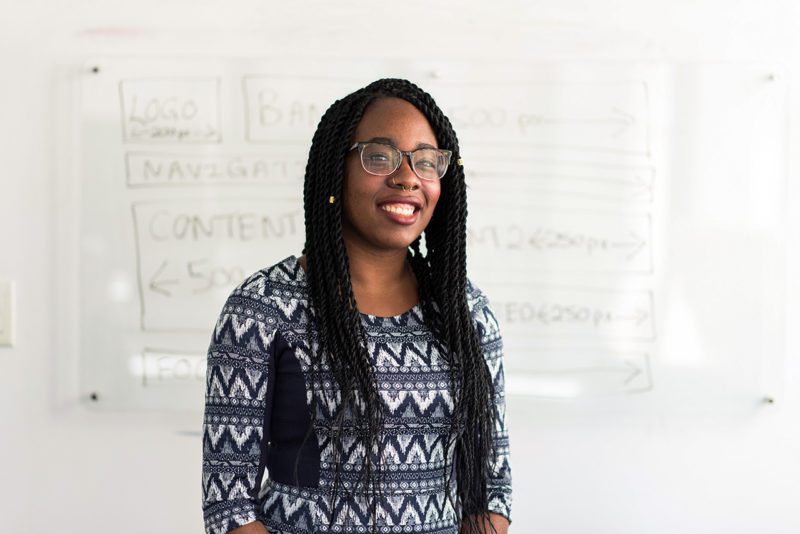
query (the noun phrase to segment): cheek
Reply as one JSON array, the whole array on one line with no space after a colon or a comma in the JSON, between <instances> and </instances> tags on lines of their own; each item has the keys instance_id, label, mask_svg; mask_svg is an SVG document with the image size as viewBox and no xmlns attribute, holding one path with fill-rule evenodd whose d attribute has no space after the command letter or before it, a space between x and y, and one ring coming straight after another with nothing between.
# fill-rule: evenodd
<instances>
[{"instance_id":1,"label":"cheek","mask_svg":"<svg viewBox=\"0 0 800 534\"><path fill-rule=\"evenodd\" d=\"M346 177L343 184L341 199L342 205L342 214L343 224L352 223L352 219L354 211L354 201L352 188L348 186Z\"/></svg>"},{"instance_id":2,"label":"cheek","mask_svg":"<svg viewBox=\"0 0 800 534\"><path fill-rule=\"evenodd\" d=\"M441 194L441 187L438 183L433 187L431 188L427 194L429 206L433 209L431 210L435 209Z\"/></svg>"},{"instance_id":3,"label":"cheek","mask_svg":"<svg viewBox=\"0 0 800 534\"><path fill-rule=\"evenodd\" d=\"M369 180L369 176L364 176L349 166L346 169L346 174L343 183L342 202L343 200L343 216L347 222L351 223L368 216L373 206L376 192L374 183Z\"/></svg>"},{"instance_id":4,"label":"cheek","mask_svg":"<svg viewBox=\"0 0 800 534\"><path fill-rule=\"evenodd\" d=\"M353 204L357 201L358 193L357 188L354 188L354 182L353 178L355 170L352 167L352 162L349 162L345 167L345 174L343 178L342 189L342 193L343 209L345 213L352 211L354 207Z\"/></svg>"}]
</instances>

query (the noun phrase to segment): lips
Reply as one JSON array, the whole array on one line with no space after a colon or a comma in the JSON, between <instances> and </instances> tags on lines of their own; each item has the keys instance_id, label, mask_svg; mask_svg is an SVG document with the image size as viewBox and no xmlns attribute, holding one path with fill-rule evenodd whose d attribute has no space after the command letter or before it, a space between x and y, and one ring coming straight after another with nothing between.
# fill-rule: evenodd
<instances>
[{"instance_id":1,"label":"lips","mask_svg":"<svg viewBox=\"0 0 800 534\"><path fill-rule=\"evenodd\" d=\"M380 206L384 211L407 216L412 215L416 211L416 207L406 204L392 203L390 204L384 204Z\"/></svg>"},{"instance_id":2,"label":"lips","mask_svg":"<svg viewBox=\"0 0 800 534\"><path fill-rule=\"evenodd\" d=\"M413 212L417 212L422 208L423 204L419 198L410 196L393 196L382 199L378 202L378 206L383 209L390 208L394 210L400 209L398 210L408 209L409 206L413 207Z\"/></svg>"},{"instance_id":3,"label":"lips","mask_svg":"<svg viewBox=\"0 0 800 534\"><path fill-rule=\"evenodd\" d=\"M418 199L413 197L404 197L396 196L381 200L378 204L380 209L388 219L397 224L406 225L414 224L417 220L419 216L419 212L422 206L422 202Z\"/></svg>"}]
</instances>

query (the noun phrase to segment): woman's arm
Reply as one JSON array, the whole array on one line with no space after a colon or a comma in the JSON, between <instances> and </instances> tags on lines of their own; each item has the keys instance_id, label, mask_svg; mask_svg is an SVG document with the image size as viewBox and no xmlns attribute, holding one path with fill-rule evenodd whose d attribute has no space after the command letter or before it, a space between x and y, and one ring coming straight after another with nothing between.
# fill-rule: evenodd
<instances>
[{"instance_id":1,"label":"woman's arm","mask_svg":"<svg viewBox=\"0 0 800 534\"><path fill-rule=\"evenodd\" d=\"M269 533L265 526L261 522L255 521L257 522L250 523L237 528L229 532L228 534L269 534Z\"/></svg>"},{"instance_id":2,"label":"woman's arm","mask_svg":"<svg viewBox=\"0 0 800 534\"><path fill-rule=\"evenodd\" d=\"M493 526L497 534L507 534L509 526L509 521L503 516L493 512L489 512L490 521L488 522L484 519L480 529L486 534L493 534L492 527ZM467 528L462 521L462 526L460 530L460 534L468 534ZM490 522L491 526L488 526Z\"/></svg>"},{"instance_id":3,"label":"woman's arm","mask_svg":"<svg viewBox=\"0 0 800 534\"><path fill-rule=\"evenodd\" d=\"M259 515L258 493L266 466L266 449L269 439L271 400L274 393L274 341L277 328L263 320L263 306L256 292L250 290L250 286L264 287L256 273L237 287L228 298L220 314L209 345L203 430L203 451L202 500L206 534L228 533L246 525L248 534L262 534L266 531L257 522Z\"/></svg>"},{"instance_id":4,"label":"woman's arm","mask_svg":"<svg viewBox=\"0 0 800 534\"><path fill-rule=\"evenodd\" d=\"M511 521L512 485L509 440L506 416L504 358L503 342L498 323L487 296L469 282L469 286L473 300L472 311L481 346L490 375L494 391L494 405L495 425L492 431L492 444L496 455L490 459L491 468L487 478L487 504L486 509L498 533L506 534ZM492 529L485 525L487 534Z\"/></svg>"}]
</instances>

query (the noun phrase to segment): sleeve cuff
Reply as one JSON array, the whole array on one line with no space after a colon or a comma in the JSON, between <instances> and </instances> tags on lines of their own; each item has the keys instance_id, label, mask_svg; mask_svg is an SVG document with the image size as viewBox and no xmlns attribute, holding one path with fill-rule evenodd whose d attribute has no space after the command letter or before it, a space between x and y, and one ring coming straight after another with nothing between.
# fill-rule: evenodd
<instances>
[{"instance_id":1,"label":"sleeve cuff","mask_svg":"<svg viewBox=\"0 0 800 534\"><path fill-rule=\"evenodd\" d=\"M241 500L233 502L222 502L208 509L204 515L205 527L206 534L224 534L234 529L257 520L257 516L255 505L248 501Z\"/></svg>"},{"instance_id":2,"label":"sleeve cuff","mask_svg":"<svg viewBox=\"0 0 800 534\"><path fill-rule=\"evenodd\" d=\"M504 516L509 522L511 525L511 497L504 494L502 495L496 495L490 496L488 503L488 511Z\"/></svg>"}]
</instances>

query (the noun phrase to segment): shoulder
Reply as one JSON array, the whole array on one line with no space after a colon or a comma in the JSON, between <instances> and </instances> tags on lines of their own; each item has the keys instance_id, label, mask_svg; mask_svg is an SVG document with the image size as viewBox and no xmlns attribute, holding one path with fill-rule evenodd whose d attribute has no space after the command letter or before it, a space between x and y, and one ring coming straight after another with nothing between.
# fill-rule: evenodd
<instances>
[{"instance_id":1,"label":"shoulder","mask_svg":"<svg viewBox=\"0 0 800 534\"><path fill-rule=\"evenodd\" d=\"M227 299L224 312L252 315L258 320L264 321L269 315L285 320L291 320L294 311L301 307L299 303L307 303L305 284L301 268L292 255L272 265L261 269L247 276L232 290Z\"/></svg>"},{"instance_id":2,"label":"shoulder","mask_svg":"<svg viewBox=\"0 0 800 534\"><path fill-rule=\"evenodd\" d=\"M234 290L234 293L245 293L254 298L262 297L283 296L291 297L293 293L299 293L300 288L304 286L301 268L293 256L290 256L268 267L263 268L251 274L241 281Z\"/></svg>"},{"instance_id":3,"label":"shoulder","mask_svg":"<svg viewBox=\"0 0 800 534\"><path fill-rule=\"evenodd\" d=\"M488 297L471 279L467 278L466 289L467 302L475 327L482 342L489 341L494 338L499 336L499 327L495 313Z\"/></svg>"}]
</instances>

